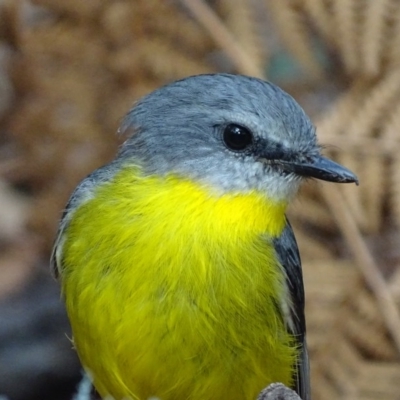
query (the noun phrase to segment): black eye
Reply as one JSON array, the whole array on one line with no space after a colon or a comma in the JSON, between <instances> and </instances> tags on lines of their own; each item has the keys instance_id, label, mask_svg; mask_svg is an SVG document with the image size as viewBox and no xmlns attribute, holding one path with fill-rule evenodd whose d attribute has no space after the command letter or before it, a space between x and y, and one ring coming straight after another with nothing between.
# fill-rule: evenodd
<instances>
[{"instance_id":1,"label":"black eye","mask_svg":"<svg viewBox=\"0 0 400 400\"><path fill-rule=\"evenodd\" d=\"M234 124L230 124L226 126L226 127L223 133L223 139L227 147L232 150L238 151L246 149L250 145L252 144L253 139L253 135L248 129L238 125Z\"/></svg>"}]
</instances>

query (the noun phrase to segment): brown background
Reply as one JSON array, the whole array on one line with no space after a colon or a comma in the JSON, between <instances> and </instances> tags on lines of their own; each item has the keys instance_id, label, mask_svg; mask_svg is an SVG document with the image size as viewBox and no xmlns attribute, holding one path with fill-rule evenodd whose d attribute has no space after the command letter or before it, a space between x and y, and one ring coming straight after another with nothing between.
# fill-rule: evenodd
<instances>
[{"instance_id":1,"label":"brown background","mask_svg":"<svg viewBox=\"0 0 400 400\"><path fill-rule=\"evenodd\" d=\"M298 100L315 121L321 143L327 145L325 151L359 175L361 186L340 186L310 182L290 210L303 258L307 301L308 338L311 356L314 399L399 399L400 373L399 353L400 347L400 248L399 235L400 213L400 2L395 0L180 0L1 0L0 9L0 393L12 400L49 399L69 399L79 376L79 365L68 339L68 325L59 296L59 287L49 274L48 258L62 209L75 185L90 171L112 159L121 138L115 134L120 120L136 98L169 81L192 74L223 71L262 76L282 86Z\"/></svg>"}]
</instances>

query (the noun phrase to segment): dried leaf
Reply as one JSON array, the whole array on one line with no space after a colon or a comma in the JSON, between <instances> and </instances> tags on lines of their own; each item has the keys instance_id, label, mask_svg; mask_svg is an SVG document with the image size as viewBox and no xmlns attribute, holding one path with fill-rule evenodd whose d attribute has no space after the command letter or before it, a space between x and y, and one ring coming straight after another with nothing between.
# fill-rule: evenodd
<instances>
[{"instance_id":1,"label":"dried leaf","mask_svg":"<svg viewBox=\"0 0 400 400\"><path fill-rule=\"evenodd\" d=\"M294 56L304 68L309 75L316 79L321 79L325 73L316 58L314 47L312 42L308 25L304 15L301 11L301 2L296 0L282 0L278 2L273 0L266 0L266 4L272 14L273 19L276 24L282 39L286 47Z\"/></svg>"}]
</instances>

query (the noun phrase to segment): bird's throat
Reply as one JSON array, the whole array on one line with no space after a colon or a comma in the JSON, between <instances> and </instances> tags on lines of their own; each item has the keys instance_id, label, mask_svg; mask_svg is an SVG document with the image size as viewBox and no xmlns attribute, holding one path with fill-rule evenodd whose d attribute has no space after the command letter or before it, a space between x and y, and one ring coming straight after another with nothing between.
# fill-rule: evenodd
<instances>
[{"instance_id":1,"label":"bird's throat","mask_svg":"<svg viewBox=\"0 0 400 400\"><path fill-rule=\"evenodd\" d=\"M160 230L167 233L166 224L171 224L171 229L175 232L191 236L193 232L203 231L210 235L215 235L216 239L226 234L233 235L256 235L261 234L273 237L279 236L285 226L285 213L288 202L272 200L266 193L255 191L244 193L234 193L216 194L211 187L172 175L159 177L142 175L138 167L129 167L122 170L111 182L98 189L102 203L107 199L118 199L118 207L124 208L127 217L138 218L138 209L141 216L150 220L154 218L159 220Z\"/></svg>"}]
</instances>

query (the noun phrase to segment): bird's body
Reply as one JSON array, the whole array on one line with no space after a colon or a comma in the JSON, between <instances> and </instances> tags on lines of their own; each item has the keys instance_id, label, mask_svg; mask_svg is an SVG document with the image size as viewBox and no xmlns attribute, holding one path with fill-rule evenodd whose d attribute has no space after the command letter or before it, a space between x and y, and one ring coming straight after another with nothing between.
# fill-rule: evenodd
<instances>
[{"instance_id":1,"label":"bird's body","mask_svg":"<svg viewBox=\"0 0 400 400\"><path fill-rule=\"evenodd\" d=\"M274 381L295 387L304 400L309 399L308 365L305 343L304 300L300 261L295 240L285 216L286 207L301 181L301 172L327 180L354 181L355 177L348 171L320 157L311 125L305 115L291 98L272 85L256 79L226 75L206 75L183 80L153 93L139 103L128 116L126 125L136 130L122 148L116 161L90 175L79 185L67 206L54 252L55 265L62 279L62 286L79 356L100 394L117 400L159 398L163 400L253 400L264 387ZM300 133L293 132L293 123Z\"/></svg>"},{"instance_id":2,"label":"bird's body","mask_svg":"<svg viewBox=\"0 0 400 400\"><path fill-rule=\"evenodd\" d=\"M164 400L183 399L202 400L211 399L254 400L267 381L291 384L297 345L287 331L282 318L271 318L286 289L280 264L274 262L272 238L281 234L285 224L284 205L267 202L263 194L213 196L197 185L172 177L165 179L143 178L133 165L118 173L117 178L96 189L96 196L76 211L64 246L66 268L64 290L77 348L84 365L93 372L96 385L103 396L109 392L116 399L131 397L145 399L155 395Z\"/></svg>"}]
</instances>

